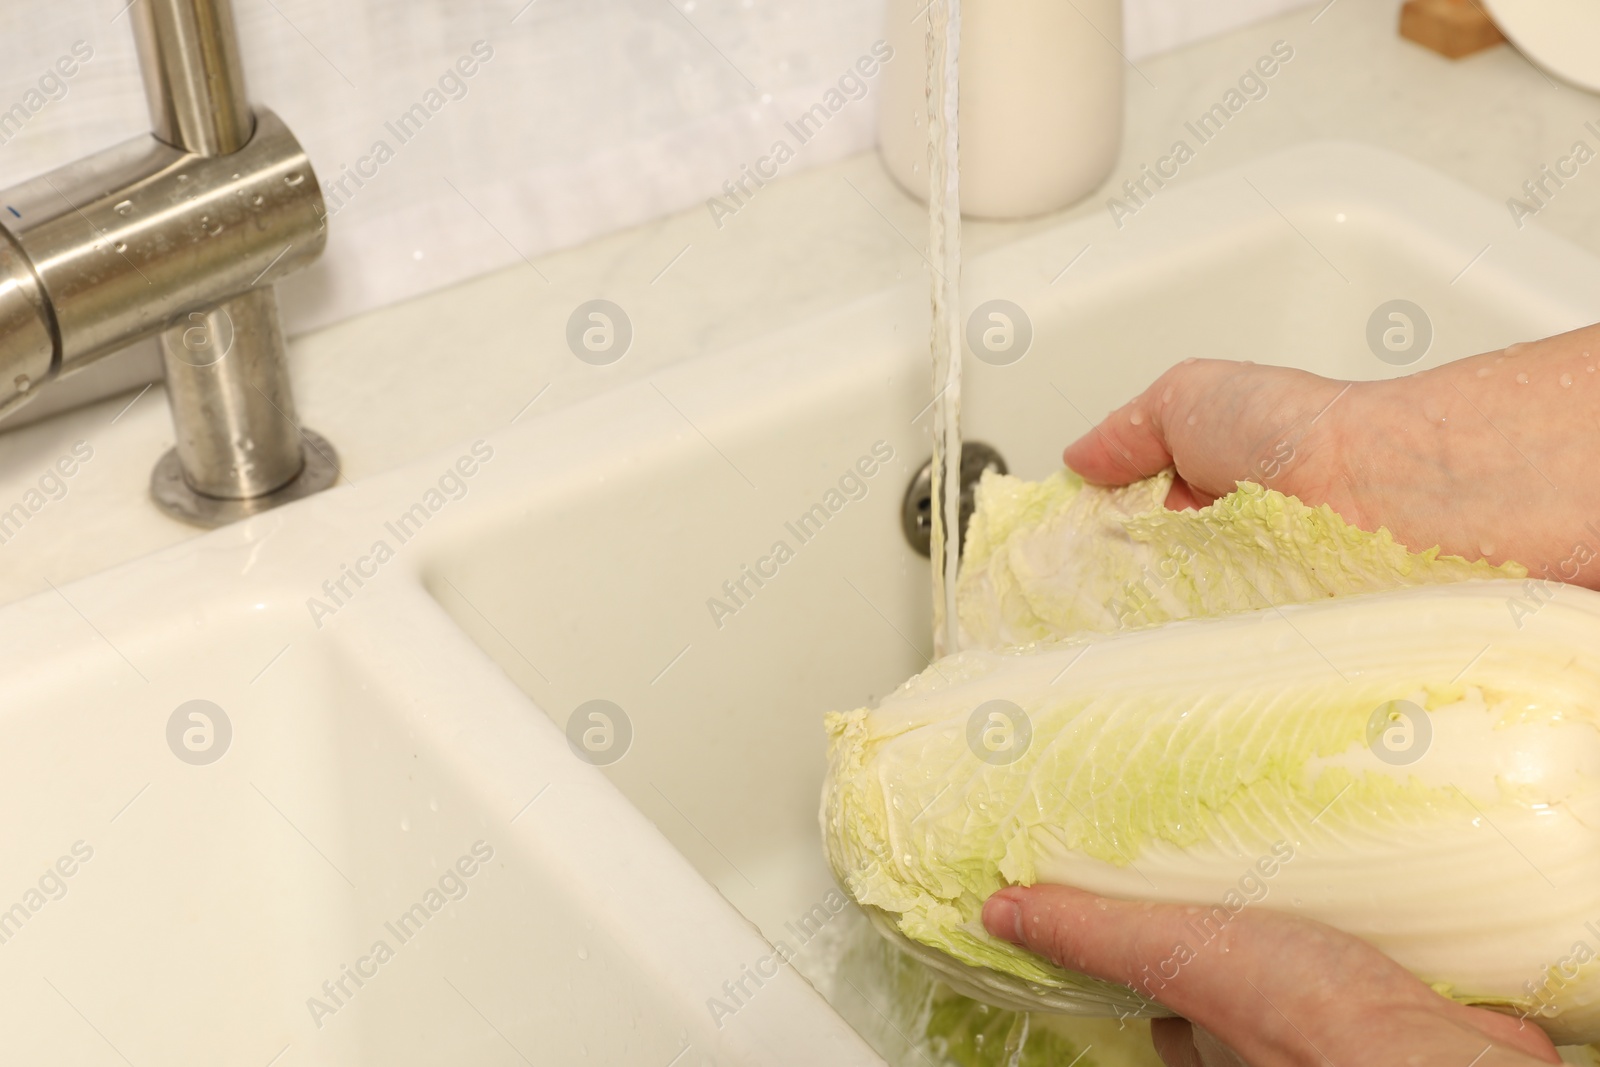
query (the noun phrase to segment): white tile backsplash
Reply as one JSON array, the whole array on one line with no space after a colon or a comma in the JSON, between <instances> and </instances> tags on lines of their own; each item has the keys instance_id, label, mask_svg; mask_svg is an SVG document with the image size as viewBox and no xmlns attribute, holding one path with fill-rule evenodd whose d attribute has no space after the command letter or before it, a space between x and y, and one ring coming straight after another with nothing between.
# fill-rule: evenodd
<instances>
[{"instance_id":1,"label":"white tile backsplash","mask_svg":"<svg viewBox=\"0 0 1600 1067\"><path fill-rule=\"evenodd\" d=\"M325 258L283 286L287 325L299 332L703 202L769 147L784 124L812 106L881 36L882 3L869 0L258 0L234 0L252 97L282 114L303 141L336 208ZM0 8L0 188L145 130L147 125L124 0L10 0ZM1298 5L1302 0L1127 0L1126 51L1135 60ZM871 97L848 101L785 169L786 174L866 149L874 142L874 104ZM69 80L53 81L51 70L81 40L94 52ZM398 119L418 104L428 117L402 129Z\"/></svg>"},{"instance_id":2,"label":"white tile backsplash","mask_svg":"<svg viewBox=\"0 0 1600 1067\"><path fill-rule=\"evenodd\" d=\"M1125 37L1127 54L1134 60L1169 51L1272 16L1297 7L1313 5L1313 14L1330 0L1199 0L1124 0Z\"/></svg>"}]
</instances>

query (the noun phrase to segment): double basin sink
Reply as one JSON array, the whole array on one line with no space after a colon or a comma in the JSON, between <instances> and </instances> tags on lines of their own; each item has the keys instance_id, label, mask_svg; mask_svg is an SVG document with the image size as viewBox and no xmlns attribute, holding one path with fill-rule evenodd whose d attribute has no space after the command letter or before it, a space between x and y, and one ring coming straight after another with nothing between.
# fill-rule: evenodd
<instances>
[{"instance_id":1,"label":"double basin sink","mask_svg":"<svg viewBox=\"0 0 1600 1067\"><path fill-rule=\"evenodd\" d=\"M816 812L824 758L821 713L874 700L929 662L928 564L901 537L902 494L930 450L926 287L912 282L752 344L670 368L581 404L500 428L420 461L0 608L0 804L10 814L0 844L0 1060L142 1064L877 1064L880 1055L803 976L840 901L821 857ZM1013 309L1012 349L968 353L964 433L997 447L1015 473L1037 478L1058 467L1060 447L1184 356L1254 359L1355 379L1397 374L1600 319L1600 262L1534 228L1515 231L1497 205L1410 161L1353 144L1315 144L1165 192L1119 228L1104 215L1065 224L967 263L962 289L968 310ZM1374 313L1398 299L1423 312L1430 340L1401 353L1368 343Z\"/></svg>"}]
</instances>

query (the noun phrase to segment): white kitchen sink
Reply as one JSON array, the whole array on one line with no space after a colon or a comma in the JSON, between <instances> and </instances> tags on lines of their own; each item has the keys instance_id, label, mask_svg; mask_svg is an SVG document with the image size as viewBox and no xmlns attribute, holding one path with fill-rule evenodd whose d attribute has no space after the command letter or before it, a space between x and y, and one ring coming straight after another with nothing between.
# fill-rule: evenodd
<instances>
[{"instance_id":1,"label":"white kitchen sink","mask_svg":"<svg viewBox=\"0 0 1600 1067\"><path fill-rule=\"evenodd\" d=\"M814 974L832 884L821 857L815 816L823 764L822 711L871 701L923 666L929 651L928 566L900 536L901 495L927 453L926 286L888 291L759 344L696 361L438 455L0 609L0 795L13 818L0 846L0 908L23 906L0 946L0 1061L99 1064L872 1064L878 1057L793 968L782 968L726 1011L726 987L786 941ZM1032 319L1032 349L1008 367L969 359L964 426L1029 477L1057 468L1062 445L1185 355L1257 359L1360 379L1401 372L1600 319L1600 263L1535 229L1515 232L1500 207L1392 154L1328 143L1163 193L1119 231L1103 216L1066 225L968 264L966 305L1009 299ZM1397 297L1422 306L1436 334L1427 358L1407 369L1380 362L1365 340L1372 310ZM167 738L174 710L195 699L223 708L233 731L224 755L209 764ZM577 708L597 699L621 709L593 719L586 759L563 734Z\"/></svg>"}]
</instances>

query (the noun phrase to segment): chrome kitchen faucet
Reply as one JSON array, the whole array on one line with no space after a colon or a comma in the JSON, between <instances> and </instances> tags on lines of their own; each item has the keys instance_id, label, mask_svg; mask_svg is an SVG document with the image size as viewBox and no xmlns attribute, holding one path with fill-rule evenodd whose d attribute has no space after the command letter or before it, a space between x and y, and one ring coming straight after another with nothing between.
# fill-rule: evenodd
<instances>
[{"instance_id":1,"label":"chrome kitchen faucet","mask_svg":"<svg viewBox=\"0 0 1600 1067\"><path fill-rule=\"evenodd\" d=\"M177 443L152 472L151 495L164 512L197 525L218 526L326 488L338 477L338 457L329 442L298 424L273 283L318 258L326 243L326 213L316 177L297 139L271 110L249 106L229 0L134 0L130 9L152 119L153 131L0 192L0 415L27 401L56 377L74 371L134 341L158 333Z\"/></svg>"}]
</instances>

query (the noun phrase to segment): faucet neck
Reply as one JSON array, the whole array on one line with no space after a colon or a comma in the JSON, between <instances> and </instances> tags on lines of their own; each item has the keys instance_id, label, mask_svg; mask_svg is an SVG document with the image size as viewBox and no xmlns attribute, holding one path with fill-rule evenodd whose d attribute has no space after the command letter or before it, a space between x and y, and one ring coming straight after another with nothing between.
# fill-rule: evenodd
<instances>
[{"instance_id":1,"label":"faucet neck","mask_svg":"<svg viewBox=\"0 0 1600 1067\"><path fill-rule=\"evenodd\" d=\"M230 0L139 0L130 10L155 137L177 148L200 156L227 155L242 149L252 136L255 123L247 95Z\"/></svg>"}]
</instances>

